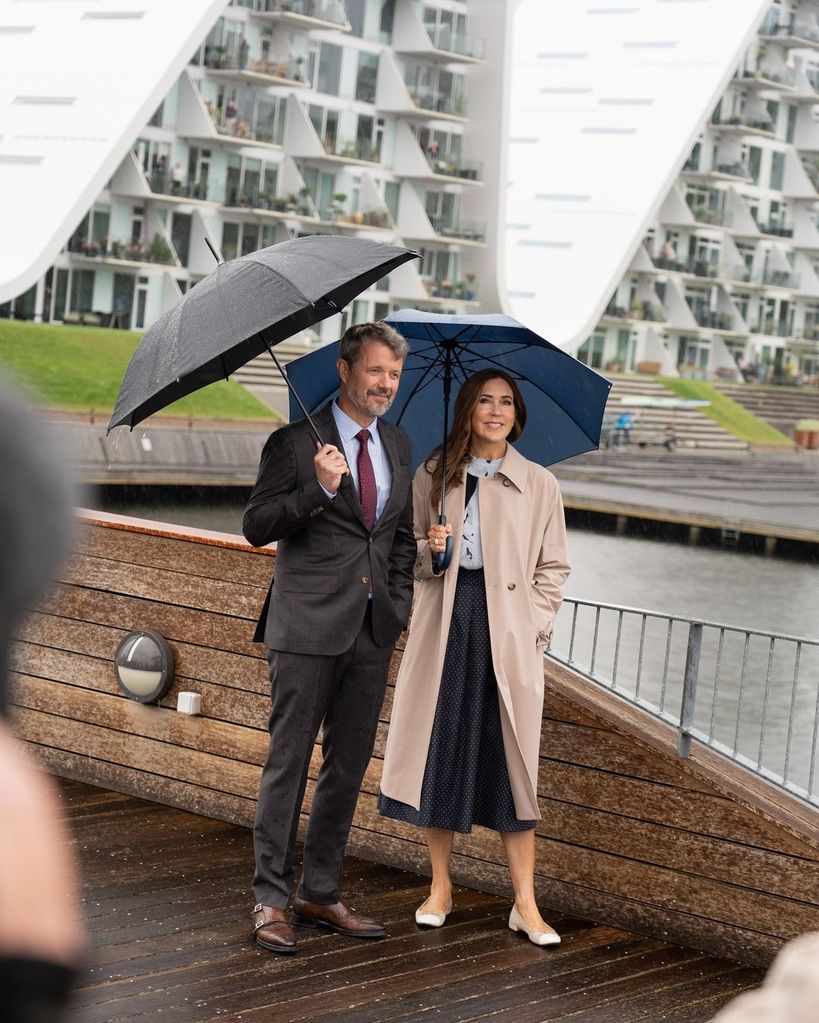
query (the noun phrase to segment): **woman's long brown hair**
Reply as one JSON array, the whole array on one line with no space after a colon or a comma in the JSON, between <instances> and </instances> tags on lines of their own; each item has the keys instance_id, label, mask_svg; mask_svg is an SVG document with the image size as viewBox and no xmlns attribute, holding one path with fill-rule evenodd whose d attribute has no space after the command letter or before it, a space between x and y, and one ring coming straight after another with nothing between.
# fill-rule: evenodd
<instances>
[{"instance_id":1,"label":"woman's long brown hair","mask_svg":"<svg viewBox=\"0 0 819 1023\"><path fill-rule=\"evenodd\" d=\"M455 400L453 425L447 440L447 466L445 494L463 481L463 475L470 458L472 416L487 382L498 378L509 386L512 392L515 411L515 421L507 439L514 442L522 433L526 424L527 412L525 402L515 381L503 371L490 368L478 372L468 378L461 387ZM440 457L444 445L438 445L425 460L425 469L433 477L429 500L434 509L440 504L442 481L442 469Z\"/></svg>"}]
</instances>

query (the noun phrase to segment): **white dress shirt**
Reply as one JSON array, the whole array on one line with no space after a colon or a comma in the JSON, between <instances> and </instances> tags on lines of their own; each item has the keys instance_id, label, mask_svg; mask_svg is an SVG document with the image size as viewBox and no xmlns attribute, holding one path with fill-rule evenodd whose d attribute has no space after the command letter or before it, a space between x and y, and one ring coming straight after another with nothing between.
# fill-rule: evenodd
<instances>
[{"instance_id":1,"label":"white dress shirt","mask_svg":"<svg viewBox=\"0 0 819 1023\"><path fill-rule=\"evenodd\" d=\"M375 477L377 492L376 521L380 517L390 495L391 483L391 470L388 458L380 437L376 416L367 427L363 427L345 413L334 400L332 408L335 423L341 440L344 453L356 491L360 499L360 490L358 476L358 458L360 446L357 436L361 429L368 429L370 433L368 449ZM322 487L331 499L336 496Z\"/></svg>"}]
</instances>

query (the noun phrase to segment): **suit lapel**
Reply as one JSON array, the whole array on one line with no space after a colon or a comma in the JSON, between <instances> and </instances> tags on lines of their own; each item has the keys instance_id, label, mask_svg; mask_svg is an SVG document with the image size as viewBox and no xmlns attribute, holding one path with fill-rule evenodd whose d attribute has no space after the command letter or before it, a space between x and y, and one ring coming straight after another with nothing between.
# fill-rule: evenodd
<instances>
[{"instance_id":1,"label":"suit lapel","mask_svg":"<svg viewBox=\"0 0 819 1023\"><path fill-rule=\"evenodd\" d=\"M320 414L321 425L319 429L320 434L325 438L326 442L332 444L344 454L344 447L336 425L331 402L324 407ZM363 528L367 528L364 520L362 506L351 476L345 476L342 481L339 491L340 496L344 499L352 512ZM316 425L319 426L319 417L316 417Z\"/></svg>"},{"instance_id":2,"label":"suit lapel","mask_svg":"<svg viewBox=\"0 0 819 1023\"><path fill-rule=\"evenodd\" d=\"M381 515L376 524L376 529L381 521L386 519L387 513L391 510L393 501L398 501L400 466L400 454L396 434L389 424L379 421L379 435L390 466L391 478L390 493Z\"/></svg>"}]
</instances>

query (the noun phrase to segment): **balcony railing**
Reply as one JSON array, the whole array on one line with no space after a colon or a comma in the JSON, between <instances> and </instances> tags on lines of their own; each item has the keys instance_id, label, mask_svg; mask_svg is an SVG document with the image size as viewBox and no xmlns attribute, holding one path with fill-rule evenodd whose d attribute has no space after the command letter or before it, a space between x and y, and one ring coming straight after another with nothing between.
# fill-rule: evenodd
<instances>
[{"instance_id":1,"label":"balcony railing","mask_svg":"<svg viewBox=\"0 0 819 1023\"><path fill-rule=\"evenodd\" d=\"M273 130L263 126L254 126L250 120L237 115L232 116L227 112L217 110L212 113L212 118L216 132L224 136L230 136L234 138L271 144L277 144Z\"/></svg>"},{"instance_id":2,"label":"balcony railing","mask_svg":"<svg viewBox=\"0 0 819 1023\"><path fill-rule=\"evenodd\" d=\"M779 237L792 238L794 233L794 227L776 220L767 222L754 218L758 228L763 234Z\"/></svg>"},{"instance_id":3,"label":"balcony railing","mask_svg":"<svg viewBox=\"0 0 819 1023\"><path fill-rule=\"evenodd\" d=\"M637 300L628 307L618 305L614 302L610 302L605 309L604 315L610 318L619 319L627 319L651 322L664 322L667 318L664 308L658 303L653 303L647 300Z\"/></svg>"},{"instance_id":4,"label":"balcony railing","mask_svg":"<svg viewBox=\"0 0 819 1023\"><path fill-rule=\"evenodd\" d=\"M798 328L794 333L794 336L800 339L812 341L815 340L819 340L819 323L812 321L808 321L802 328Z\"/></svg>"},{"instance_id":5,"label":"balcony railing","mask_svg":"<svg viewBox=\"0 0 819 1023\"><path fill-rule=\"evenodd\" d=\"M346 139L325 137L322 144L328 155L377 163L380 162L380 146L375 145L370 139Z\"/></svg>"},{"instance_id":6,"label":"balcony railing","mask_svg":"<svg viewBox=\"0 0 819 1023\"><path fill-rule=\"evenodd\" d=\"M718 173L740 178L751 178L751 173L749 167L745 164L741 162L734 162L730 163L715 163L713 169Z\"/></svg>"},{"instance_id":7,"label":"balcony railing","mask_svg":"<svg viewBox=\"0 0 819 1023\"><path fill-rule=\"evenodd\" d=\"M151 191L157 194L161 194L183 198L205 200L209 198L208 193L207 182L199 181L193 182L174 178L172 173L155 172L148 175L148 180Z\"/></svg>"},{"instance_id":8,"label":"balcony railing","mask_svg":"<svg viewBox=\"0 0 819 1023\"><path fill-rule=\"evenodd\" d=\"M791 271L786 271L767 269L757 276L757 283L764 285L768 285L795 289L799 287L800 279L799 275Z\"/></svg>"},{"instance_id":9,"label":"balcony railing","mask_svg":"<svg viewBox=\"0 0 819 1023\"><path fill-rule=\"evenodd\" d=\"M453 53L477 59L483 59L484 53L483 40L474 40L462 34L454 32L451 27L443 24L432 25L425 24L426 30L434 47L439 50L449 53Z\"/></svg>"},{"instance_id":10,"label":"balcony railing","mask_svg":"<svg viewBox=\"0 0 819 1023\"><path fill-rule=\"evenodd\" d=\"M474 275L468 275L468 279L452 282L448 280L437 281L424 279L423 283L429 297L447 299L453 298L465 301L476 301L475 280Z\"/></svg>"},{"instance_id":11,"label":"balcony railing","mask_svg":"<svg viewBox=\"0 0 819 1023\"><path fill-rule=\"evenodd\" d=\"M466 117L466 104L463 97L444 92L408 87L413 102L419 109L435 113L464 118Z\"/></svg>"},{"instance_id":12,"label":"balcony railing","mask_svg":"<svg viewBox=\"0 0 819 1023\"><path fill-rule=\"evenodd\" d=\"M730 314L711 310L698 305L693 304L687 299L690 308L698 325L704 328L726 331L733 331L734 323L734 317Z\"/></svg>"},{"instance_id":13,"label":"balcony railing","mask_svg":"<svg viewBox=\"0 0 819 1023\"><path fill-rule=\"evenodd\" d=\"M330 220L336 223L356 226L380 228L391 228L393 224L392 219L388 211L380 209L361 210L351 213L330 210L322 211L322 219Z\"/></svg>"},{"instance_id":14,"label":"balcony railing","mask_svg":"<svg viewBox=\"0 0 819 1023\"><path fill-rule=\"evenodd\" d=\"M760 334L768 336L785 337L791 337L787 324L782 324L777 319L769 318L760 319L753 325L749 327L750 333Z\"/></svg>"},{"instance_id":15,"label":"balcony railing","mask_svg":"<svg viewBox=\"0 0 819 1023\"><path fill-rule=\"evenodd\" d=\"M435 174L458 178L465 180L478 181L483 179L483 164L476 161L453 160L446 157L441 157L427 151L425 155L430 166Z\"/></svg>"},{"instance_id":16,"label":"balcony railing","mask_svg":"<svg viewBox=\"0 0 819 1023\"><path fill-rule=\"evenodd\" d=\"M242 5L249 8L257 13L266 14L292 14L344 26L348 24L345 10L340 0L243 0Z\"/></svg>"},{"instance_id":17,"label":"balcony railing","mask_svg":"<svg viewBox=\"0 0 819 1023\"><path fill-rule=\"evenodd\" d=\"M471 241L484 242L486 237L486 225L481 223L452 220L438 217L430 216L430 221L437 234L444 237L460 239Z\"/></svg>"},{"instance_id":18,"label":"balcony railing","mask_svg":"<svg viewBox=\"0 0 819 1023\"><path fill-rule=\"evenodd\" d=\"M711 225L726 226L730 226L732 219L731 215L728 211L714 209L703 204L692 205L689 201L688 205L694 217L699 223Z\"/></svg>"},{"instance_id":19,"label":"balcony railing","mask_svg":"<svg viewBox=\"0 0 819 1023\"><path fill-rule=\"evenodd\" d=\"M742 81L750 80L769 81L785 86L794 86L796 79L796 74L794 70L783 66L774 67L764 65L755 69L745 68L739 70L735 75L735 79Z\"/></svg>"},{"instance_id":20,"label":"balcony railing","mask_svg":"<svg viewBox=\"0 0 819 1023\"><path fill-rule=\"evenodd\" d=\"M215 70L245 71L272 77L294 81L305 81L304 70L304 60L285 56L275 57L270 57L266 60L251 58L246 54L240 52L231 54L220 52L220 48L212 48L206 51L205 66L210 69Z\"/></svg>"},{"instance_id":21,"label":"balcony railing","mask_svg":"<svg viewBox=\"0 0 819 1023\"><path fill-rule=\"evenodd\" d=\"M711 124L718 127L728 127L747 128L768 133L775 133L775 127L772 121L767 118L753 118L743 115L732 115L727 117L712 118Z\"/></svg>"},{"instance_id":22,"label":"balcony railing","mask_svg":"<svg viewBox=\"0 0 819 1023\"><path fill-rule=\"evenodd\" d=\"M229 187L225 196L224 205L228 207L295 213L302 216L318 216L316 209L311 196L291 196L286 198L273 195L263 191L234 187Z\"/></svg>"},{"instance_id":23,"label":"balcony railing","mask_svg":"<svg viewBox=\"0 0 819 1023\"><path fill-rule=\"evenodd\" d=\"M96 241L74 237L70 239L67 247L69 252L98 260L111 259L154 263L166 265L175 265L176 261L173 252L158 233L147 247L140 243L103 239Z\"/></svg>"}]
</instances>

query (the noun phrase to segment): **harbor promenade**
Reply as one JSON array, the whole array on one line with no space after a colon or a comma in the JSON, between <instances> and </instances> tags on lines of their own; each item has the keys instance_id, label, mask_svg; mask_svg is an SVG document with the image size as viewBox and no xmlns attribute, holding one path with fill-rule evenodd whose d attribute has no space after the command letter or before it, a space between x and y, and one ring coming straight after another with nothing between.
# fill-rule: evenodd
<instances>
[{"instance_id":1,"label":"harbor promenade","mask_svg":"<svg viewBox=\"0 0 819 1023\"><path fill-rule=\"evenodd\" d=\"M606 449L575 458L554 467L570 516L614 516L614 527L619 533L646 522L679 529L690 542L699 542L709 530L723 544L736 544L743 535L752 536L769 555L781 542L819 547L819 453L801 450L769 451L679 448L671 453L660 447L641 447L634 445ZM272 423L217 423L158 425L151 422L132 431L118 430L106 437L104 424L78 420L53 421L51 426L83 482L97 486L188 486L241 488L253 485L260 453Z\"/></svg>"}]
</instances>

